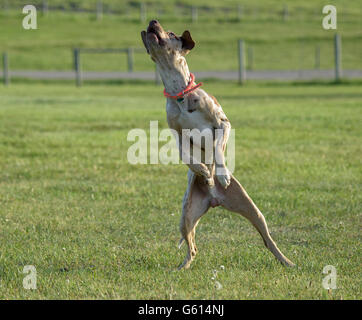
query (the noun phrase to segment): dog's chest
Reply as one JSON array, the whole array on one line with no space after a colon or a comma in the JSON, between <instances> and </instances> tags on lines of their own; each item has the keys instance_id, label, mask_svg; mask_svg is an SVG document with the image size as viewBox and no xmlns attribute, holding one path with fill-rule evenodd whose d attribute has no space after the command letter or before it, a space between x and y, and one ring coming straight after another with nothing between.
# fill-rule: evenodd
<instances>
[{"instance_id":1,"label":"dog's chest","mask_svg":"<svg viewBox=\"0 0 362 320\"><path fill-rule=\"evenodd\" d=\"M199 109L196 105L187 104L187 100L185 103L180 103L173 101L167 103L166 109L167 113L167 117L170 128L174 129L178 131L185 129L189 129L191 130L196 128L201 131L207 128L212 128L210 121L208 121L203 113Z\"/></svg>"}]
</instances>

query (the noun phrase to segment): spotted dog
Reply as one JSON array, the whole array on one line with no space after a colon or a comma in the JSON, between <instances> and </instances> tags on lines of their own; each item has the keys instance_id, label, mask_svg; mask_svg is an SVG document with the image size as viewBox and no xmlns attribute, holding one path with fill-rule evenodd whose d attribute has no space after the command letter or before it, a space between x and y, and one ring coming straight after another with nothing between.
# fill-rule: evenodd
<instances>
[{"instance_id":1,"label":"spotted dog","mask_svg":"<svg viewBox=\"0 0 362 320\"><path fill-rule=\"evenodd\" d=\"M182 35L178 36L172 32L166 32L157 20L151 20L146 31L142 31L141 36L147 52L156 64L164 85L164 94L167 99L166 106L168 125L176 135L181 159L189 166L187 189L184 196L180 226L181 235L180 246L185 241L187 245L187 256L179 268L188 268L195 257L197 252L195 240L195 229L203 214L207 212L210 207L222 206L228 210L239 213L250 221L260 234L266 246L282 264L289 266L294 265L278 248L269 233L265 218L241 185L228 170L225 164L224 152L231 126L217 99L200 88L200 84L196 84L194 75L190 72L185 57L194 48L195 44L189 31L184 31ZM202 140L195 142L192 136L182 134L196 128L200 132L211 132L212 142L211 162L210 153L206 155L205 145L206 137ZM201 156L197 160L190 148L185 148L185 141L192 146L192 150L199 149Z\"/></svg>"}]
</instances>

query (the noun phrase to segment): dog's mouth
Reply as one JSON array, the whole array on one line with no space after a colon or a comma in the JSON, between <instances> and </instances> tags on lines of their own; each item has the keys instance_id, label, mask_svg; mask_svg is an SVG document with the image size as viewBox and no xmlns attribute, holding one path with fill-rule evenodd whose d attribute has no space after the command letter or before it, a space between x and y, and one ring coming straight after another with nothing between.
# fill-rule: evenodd
<instances>
[{"instance_id":1,"label":"dog's mouth","mask_svg":"<svg viewBox=\"0 0 362 320\"><path fill-rule=\"evenodd\" d=\"M148 31L142 31L141 34L142 40L146 49L148 54L151 54L150 50L154 54L159 51L161 51L159 49L165 46L167 42L166 35L166 34L159 22L156 20L152 20L149 24L147 30Z\"/></svg>"},{"instance_id":2,"label":"dog's mouth","mask_svg":"<svg viewBox=\"0 0 362 320\"><path fill-rule=\"evenodd\" d=\"M154 26L152 26L150 25L147 29L147 39L156 43L160 45L160 46L164 45L165 41L162 39L160 30Z\"/></svg>"}]
</instances>

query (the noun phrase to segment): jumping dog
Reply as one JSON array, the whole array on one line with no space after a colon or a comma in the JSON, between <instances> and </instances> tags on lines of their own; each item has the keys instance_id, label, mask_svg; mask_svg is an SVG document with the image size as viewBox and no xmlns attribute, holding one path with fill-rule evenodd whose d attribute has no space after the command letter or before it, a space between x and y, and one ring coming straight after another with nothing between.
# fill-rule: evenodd
<instances>
[{"instance_id":1,"label":"jumping dog","mask_svg":"<svg viewBox=\"0 0 362 320\"><path fill-rule=\"evenodd\" d=\"M164 94L167 99L166 108L168 125L178 136L178 145L181 159L189 166L188 177L188 185L183 199L180 229L182 236L179 247L185 241L187 245L187 256L179 268L188 268L195 257L197 252L195 240L195 229L202 215L206 213L210 207L222 206L228 210L239 213L250 221L260 234L266 246L282 264L289 266L295 265L281 253L269 233L265 218L241 185L226 168L224 154L225 148L231 127L230 123L217 100L200 88L200 84L196 84L194 76L189 70L185 57L195 45L189 31L184 31L180 37L171 32L166 32L157 20L151 20L146 31L142 31L141 36L147 52L156 64L164 85ZM208 130L213 133L213 162L206 161L204 145L193 145L192 136L189 143L194 147L200 148L203 155L201 161L195 161L193 153L179 141L184 141L183 133L186 129L190 130L197 129L201 131ZM215 134L216 130L222 134Z\"/></svg>"}]
</instances>

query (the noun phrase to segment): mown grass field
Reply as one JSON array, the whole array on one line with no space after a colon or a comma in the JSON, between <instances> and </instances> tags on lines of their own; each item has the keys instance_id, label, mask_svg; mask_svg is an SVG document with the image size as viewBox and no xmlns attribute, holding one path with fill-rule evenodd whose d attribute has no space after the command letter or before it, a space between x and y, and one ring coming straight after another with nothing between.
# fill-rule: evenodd
<instances>
[{"instance_id":1,"label":"mown grass field","mask_svg":"<svg viewBox=\"0 0 362 320\"><path fill-rule=\"evenodd\" d=\"M342 37L342 66L346 69L362 69L362 47L361 8L360 1L332 1L337 8L337 30L323 30L322 23L324 1L257 1L242 1L244 12L241 22L237 20L237 5L240 1L184 1L185 6L192 4L200 6L199 20L192 24L189 9L175 10L175 3L181 2L161 0L157 2L147 1L149 9L146 21L157 17L165 28L180 34L186 29L190 30L197 44L189 59L190 69L199 71L214 70L236 70L238 66L237 41L240 37L245 40L247 49L252 48L254 56L253 61L253 68L257 70L273 69L286 70L311 69L315 68L315 57L316 47L320 46L320 69L333 69L334 65L333 37L337 31ZM95 13L83 12L74 13L67 11L49 11L48 16L42 16L40 8L38 12L38 30L23 30L22 25L23 14L20 9L0 10L0 52L8 51L11 70L71 70L73 66L72 49L76 47L85 48L106 48L143 47L139 32L147 27L147 23L140 23L138 2L124 2L103 0L104 4L124 11L120 14L104 14L102 21L96 21ZM115 54L101 55L97 54L83 54L82 59L83 70L93 71L127 71L127 59L125 55ZM154 70L154 65L144 53L136 53L134 71ZM96 1L83 1L73 0L71 4L76 4L85 9L95 8ZM288 5L289 17L285 22L281 14L284 3ZM54 5L62 3L70 3L66 8L71 7L70 2L54 1Z\"/></svg>"},{"instance_id":2,"label":"mown grass field","mask_svg":"<svg viewBox=\"0 0 362 320\"><path fill-rule=\"evenodd\" d=\"M242 88L233 83L205 81L204 88L218 98L236 131L236 176L265 215L273 237L283 252L298 266L288 270L280 265L264 247L260 236L244 218L216 207L205 215L198 228L197 237L199 253L190 270L178 272L175 267L184 259L185 251L176 249L179 236L178 226L187 169L185 165L129 165L126 157L128 148L127 133L134 128L148 129L150 120L158 120L161 128L166 128L164 100L160 88L143 82L119 85L86 85L80 89L71 84L14 83L8 88L0 88L0 299L78 299L82 298L143 299L361 299L361 116L362 94L361 83L327 84L249 84ZM322 288L323 268L328 264L337 268L337 289L328 291ZM22 286L24 265L35 265L37 272L37 290L25 290ZM218 291L212 278L214 269L219 270L217 279L223 287Z\"/></svg>"}]
</instances>

